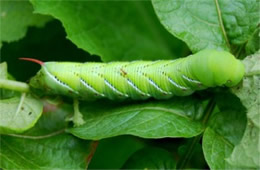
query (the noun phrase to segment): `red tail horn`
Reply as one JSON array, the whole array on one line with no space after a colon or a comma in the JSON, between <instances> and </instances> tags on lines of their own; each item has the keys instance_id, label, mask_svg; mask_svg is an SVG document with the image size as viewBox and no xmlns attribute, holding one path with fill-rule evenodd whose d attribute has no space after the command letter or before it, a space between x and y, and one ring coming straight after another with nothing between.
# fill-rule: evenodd
<instances>
[{"instance_id":1,"label":"red tail horn","mask_svg":"<svg viewBox=\"0 0 260 170\"><path fill-rule=\"evenodd\" d=\"M24 60L33 62L41 65L41 66L45 63L41 61L36 59L30 58L19 58L20 60Z\"/></svg>"}]
</instances>

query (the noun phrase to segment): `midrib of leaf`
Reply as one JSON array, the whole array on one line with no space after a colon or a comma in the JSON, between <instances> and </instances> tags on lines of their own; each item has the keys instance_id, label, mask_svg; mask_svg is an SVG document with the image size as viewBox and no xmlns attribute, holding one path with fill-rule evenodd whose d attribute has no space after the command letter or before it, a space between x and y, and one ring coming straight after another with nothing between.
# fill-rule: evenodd
<instances>
[{"instance_id":1,"label":"midrib of leaf","mask_svg":"<svg viewBox=\"0 0 260 170\"><path fill-rule=\"evenodd\" d=\"M8 124L10 125L14 122L13 121L16 117L18 113L19 113L24 102L25 101L26 93L22 93L19 103L16 110L15 114L12 118L12 120L11 118ZM24 121L25 122L27 121L23 118L25 117L22 117Z\"/></svg>"},{"instance_id":2,"label":"midrib of leaf","mask_svg":"<svg viewBox=\"0 0 260 170\"><path fill-rule=\"evenodd\" d=\"M216 8L218 15L219 24L223 34L224 38L229 49L230 49L230 44L225 30L222 18L221 11L220 9L218 0L215 0Z\"/></svg>"},{"instance_id":3,"label":"midrib of leaf","mask_svg":"<svg viewBox=\"0 0 260 170\"><path fill-rule=\"evenodd\" d=\"M171 46L170 48L169 43L167 43L165 39L163 39L160 33L155 24L152 20L150 16L148 16L144 9L144 6L138 1L132 1L135 2L135 5L140 14L142 15L145 23L147 23L147 24L153 35L158 41L166 47L168 54L174 54L171 51Z\"/></svg>"},{"instance_id":4,"label":"midrib of leaf","mask_svg":"<svg viewBox=\"0 0 260 170\"><path fill-rule=\"evenodd\" d=\"M23 93L21 96L20 101L17 107L15 115L13 118L15 118L20 111L25 99L26 93Z\"/></svg>"},{"instance_id":5,"label":"midrib of leaf","mask_svg":"<svg viewBox=\"0 0 260 170\"><path fill-rule=\"evenodd\" d=\"M8 136L16 137L20 138L29 139L42 139L49 138L55 136L56 136L65 132L65 129L61 129L61 130L56 131L45 135L35 136L22 135L14 134L5 134Z\"/></svg>"},{"instance_id":6,"label":"midrib of leaf","mask_svg":"<svg viewBox=\"0 0 260 170\"><path fill-rule=\"evenodd\" d=\"M145 107L140 108L136 108L126 109L127 110L113 112L113 114L104 114L104 116L102 116L103 118L107 117L114 116L129 112L144 111L150 110L153 111L160 111L175 114L173 115L179 116L185 118L189 120L193 120L193 119L185 115L178 113L178 110L173 109L169 109L158 107L147 106ZM89 118L88 120L90 120Z\"/></svg>"}]
</instances>

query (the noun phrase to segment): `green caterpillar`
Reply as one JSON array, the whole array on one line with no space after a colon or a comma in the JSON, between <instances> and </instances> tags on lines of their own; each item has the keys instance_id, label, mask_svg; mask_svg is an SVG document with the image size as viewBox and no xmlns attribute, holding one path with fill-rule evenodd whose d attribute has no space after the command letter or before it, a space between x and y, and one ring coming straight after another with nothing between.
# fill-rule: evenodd
<instances>
[{"instance_id":1,"label":"green caterpillar","mask_svg":"<svg viewBox=\"0 0 260 170\"><path fill-rule=\"evenodd\" d=\"M91 62L83 63L61 62L43 62L33 59L23 58L21 59L33 61L39 63L42 67L35 77L30 80L30 86L34 89L41 89L49 94L65 95L75 98L87 100L94 100L100 98L108 98L114 100L129 98L134 99L145 99L152 97L159 99L166 99L175 96L184 96L192 94L194 91L204 89L208 87L223 86L231 87L236 85L242 80L244 73L244 67L241 61L237 60L234 56L229 53L224 51L208 50L204 50L188 57L174 60L142 61L122 62L98 63Z\"/></svg>"}]
</instances>

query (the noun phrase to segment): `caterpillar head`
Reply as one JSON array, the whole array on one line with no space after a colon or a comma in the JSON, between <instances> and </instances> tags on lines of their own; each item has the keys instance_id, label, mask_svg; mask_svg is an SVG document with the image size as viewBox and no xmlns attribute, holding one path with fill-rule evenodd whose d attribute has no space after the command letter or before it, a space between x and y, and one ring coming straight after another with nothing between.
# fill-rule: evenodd
<instances>
[{"instance_id":1,"label":"caterpillar head","mask_svg":"<svg viewBox=\"0 0 260 170\"><path fill-rule=\"evenodd\" d=\"M204 50L200 52L195 54L196 55L190 56L193 58L189 61L194 62L194 63L190 65L192 67L192 71L195 77L196 77L204 84L211 87L224 85L228 87L231 87L237 85L242 79L244 75L245 71L244 65L241 61L237 59L231 54L229 52L212 50Z\"/></svg>"}]
</instances>

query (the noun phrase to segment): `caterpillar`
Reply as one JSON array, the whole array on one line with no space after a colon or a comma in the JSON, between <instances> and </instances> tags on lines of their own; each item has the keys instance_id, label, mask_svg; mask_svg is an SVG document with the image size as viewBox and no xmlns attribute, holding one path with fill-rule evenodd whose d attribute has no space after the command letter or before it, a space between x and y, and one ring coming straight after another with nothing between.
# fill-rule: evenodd
<instances>
[{"instance_id":1,"label":"caterpillar","mask_svg":"<svg viewBox=\"0 0 260 170\"><path fill-rule=\"evenodd\" d=\"M21 59L35 62L41 65L41 69L30 81L29 85L34 89L40 89L49 94L63 95L84 100L93 100L101 98L106 98L114 100L130 98L136 100L153 97L157 99L166 99L175 96L184 96L192 94L195 90L201 90L209 87L222 86L232 87L236 85L242 80L244 73L244 67L241 61L237 59L229 52L213 50L204 50L184 58L172 60L144 61L120 62L101 63L93 62L82 63L62 62L42 62L34 59L26 58Z\"/></svg>"}]
</instances>

